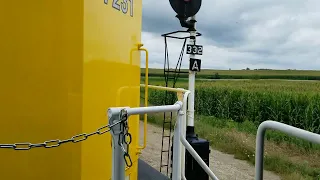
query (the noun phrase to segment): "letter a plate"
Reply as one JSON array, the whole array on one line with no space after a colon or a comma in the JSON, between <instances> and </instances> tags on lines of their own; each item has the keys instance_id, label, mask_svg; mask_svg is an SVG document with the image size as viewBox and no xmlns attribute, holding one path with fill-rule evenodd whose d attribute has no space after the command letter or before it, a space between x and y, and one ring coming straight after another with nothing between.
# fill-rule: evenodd
<instances>
[{"instance_id":1,"label":"letter a plate","mask_svg":"<svg viewBox=\"0 0 320 180\"><path fill-rule=\"evenodd\" d=\"M190 58L189 69L191 71L193 71L200 72L201 68L201 60L200 59Z\"/></svg>"}]
</instances>

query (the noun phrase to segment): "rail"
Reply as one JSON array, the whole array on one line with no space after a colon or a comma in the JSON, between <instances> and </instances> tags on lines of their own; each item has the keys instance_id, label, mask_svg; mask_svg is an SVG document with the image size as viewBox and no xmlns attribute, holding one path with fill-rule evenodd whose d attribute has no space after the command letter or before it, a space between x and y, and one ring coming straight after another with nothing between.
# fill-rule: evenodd
<instances>
[{"instance_id":1,"label":"rail","mask_svg":"<svg viewBox=\"0 0 320 180\"><path fill-rule=\"evenodd\" d=\"M156 106L144 107L133 108L127 107L123 107L109 108L108 111L109 124L117 124L112 128L111 135L113 136L112 141L113 154L112 163L112 179L125 180L125 170L126 156L124 147L117 145L120 140L119 136L118 136L121 132L121 124L118 122L122 121L120 116L121 112L125 111L127 118L131 115L145 114L149 113L172 112L177 112L178 118L176 122L174 133L173 159L173 163L172 178L175 180L186 179L184 174L185 170L185 149L187 149L190 153L200 165L208 174L212 179L218 180L218 179L206 164L192 147L185 139L186 125L187 116L186 115L187 109L188 97L191 91L180 88L171 88L159 86L147 85L141 84L140 87L146 87L154 89L163 90L174 92L177 92L178 96L178 101L173 105Z\"/></svg>"},{"instance_id":2,"label":"rail","mask_svg":"<svg viewBox=\"0 0 320 180\"><path fill-rule=\"evenodd\" d=\"M185 164L184 160L185 156L185 151L186 149L205 171L211 179L218 180L217 176L213 173L207 165L188 142L185 138L186 134L187 106L190 91L179 88L171 88L159 86L146 85L150 88L177 92L178 96L178 100L175 104L171 105L140 107L131 108L129 107L119 107L109 108L107 113L108 113L109 124L102 126L95 131L90 133L84 133L72 136L71 138L63 140L58 139L52 140L48 140L42 143L33 144L28 142L23 143L5 144L0 144L0 149L29 150L36 148L56 148L63 144L70 143L77 143L85 140L95 135L101 135L110 132L112 136L112 179L125 180L125 175L126 165L131 168L132 162L128 152L132 137L128 131L128 126L127 121L130 115L138 115L150 113L171 112L177 112L177 119L174 130L173 151L172 180L177 180L186 179L185 174ZM299 138L315 143L320 144L320 135L279 122L268 120L260 124L257 131L256 144L256 149L255 180L263 180L264 137L267 129L274 129ZM142 87L147 86L142 84ZM124 144L128 145L125 148Z\"/></svg>"},{"instance_id":3,"label":"rail","mask_svg":"<svg viewBox=\"0 0 320 180\"><path fill-rule=\"evenodd\" d=\"M182 88L174 88L161 86L151 85L147 85L148 88L151 89L167 91L172 92L176 92L177 94L178 100L183 102L183 111L186 112L187 110L188 96L189 98L190 91ZM183 176L185 171L185 165L184 167L185 161L185 148L181 148L180 150L181 160L181 164L183 165L181 168L182 173L183 171ZM183 116L182 125L182 130L184 137L186 134L186 123L187 121L186 116ZM146 134L147 128L148 127L144 127L144 134ZM144 84L139 85L142 87L146 87L146 85ZM146 135L145 136L146 138Z\"/></svg>"},{"instance_id":4,"label":"rail","mask_svg":"<svg viewBox=\"0 0 320 180\"><path fill-rule=\"evenodd\" d=\"M289 125L274 121L269 120L261 123L258 128L257 132L256 143L256 148L255 163L256 161L255 168L255 180L262 180L263 178L263 161L264 155L263 157L264 151L264 139L265 133L267 129L272 129L280 131L292 136L293 136L315 143L320 144L320 135L298 128Z\"/></svg>"},{"instance_id":5,"label":"rail","mask_svg":"<svg viewBox=\"0 0 320 180\"><path fill-rule=\"evenodd\" d=\"M120 142L121 124L119 123L113 127L111 133L113 138L112 139L113 156L112 161L112 179L121 180L125 180L125 162L126 164L125 158L129 157L124 153L126 152L124 148L116 144ZM173 112L177 111L182 108L182 103L183 102L179 101L174 104L175 105L158 106L146 107L132 108L128 107L118 108L110 108L108 109L108 113L109 123L115 124L121 120L119 117L122 111L126 111L126 116L128 117L131 115L135 115L149 113L169 112Z\"/></svg>"},{"instance_id":6,"label":"rail","mask_svg":"<svg viewBox=\"0 0 320 180\"><path fill-rule=\"evenodd\" d=\"M285 124L279 122L268 120L260 124L257 131L256 144L256 154L255 156L256 160L255 169L255 180L262 180L263 176L264 140L264 136L267 129L272 129L280 131L292 136L293 136L315 143L320 144L320 135L315 133L314 133L298 128ZM188 142L183 134L181 127L182 117L185 116L185 111L179 110L177 123L174 132L174 136L173 159L173 180L183 179L185 180L186 178L181 170L184 164L180 164L180 156L178 155L180 147L180 142L182 142L183 146L187 149L192 156L199 164L209 176L211 179L218 180L217 176L215 175L201 158Z\"/></svg>"},{"instance_id":7,"label":"rail","mask_svg":"<svg viewBox=\"0 0 320 180\"><path fill-rule=\"evenodd\" d=\"M113 156L112 161L112 179L123 180L125 179L125 163L128 165L126 158L131 156L126 154L126 150L119 142L121 141L120 134L124 132L121 131L121 123L118 122L122 121L120 115L124 110L128 119L130 115L144 115L148 113L173 112L179 112L179 110L187 111L187 102L190 91L180 88L173 88L158 86L141 84L140 87L167 91L176 92L178 97L178 101L175 104L171 105L158 106L142 107L133 108L127 107L116 107L108 109L108 116L110 124L117 124L112 127L111 134L113 138L112 139ZM184 148L179 148L179 155L182 162L178 164L184 164L185 154ZM146 127L144 127L144 137L146 137ZM186 122L186 116L183 117L184 122ZM186 128L186 124L182 122L182 123ZM181 167L184 169L184 166ZM185 127L184 130L185 133Z\"/></svg>"},{"instance_id":8,"label":"rail","mask_svg":"<svg viewBox=\"0 0 320 180\"><path fill-rule=\"evenodd\" d=\"M184 100L182 106L182 108L178 110L178 114L176 124L174 130L173 150L173 154L172 179L175 180L186 179L185 174L184 159L185 155L182 156L181 154L186 148L192 156L204 170L212 180L218 180L218 178L210 169L207 165L192 147L185 138L186 114L187 111L186 106L188 96L190 92L186 90L187 94L184 95ZM278 130L287 134L309 141L315 143L320 144L320 135L298 128L285 124L279 122L267 120L260 124L257 131L256 144L256 152L255 159L256 157L255 172L255 180L263 180L263 164L264 140L264 136L267 129L271 129ZM172 88L173 91L178 91L174 88ZM159 88L167 89L168 88L160 87Z\"/></svg>"},{"instance_id":9,"label":"rail","mask_svg":"<svg viewBox=\"0 0 320 180\"><path fill-rule=\"evenodd\" d=\"M145 84L149 85L148 84L148 80L149 58L149 53L147 49L146 48L142 48L143 44L142 43L138 43L136 48L131 49L130 54L130 61L132 65L132 61L133 57L132 56L134 51L144 51L146 56L145 61L146 65L145 72ZM147 114L144 114L144 129L143 144L142 146L138 146L138 150L140 150L140 151L146 147L146 141L147 123ZM145 96L144 105L147 106L148 106L148 86L145 86Z\"/></svg>"},{"instance_id":10,"label":"rail","mask_svg":"<svg viewBox=\"0 0 320 180\"><path fill-rule=\"evenodd\" d=\"M184 108L183 110L179 110L178 115L178 116L174 130L174 136L173 145L174 143L173 150L173 154L172 179L175 180L179 180L181 179L186 180L184 166L185 165L181 159L181 155L180 157L179 154L181 151L181 149L187 149L188 151L192 156L204 170L209 176L211 179L215 180L219 180L216 176L202 159L188 142L185 138L184 130L183 127L185 126L185 122L186 112Z\"/></svg>"}]
</instances>

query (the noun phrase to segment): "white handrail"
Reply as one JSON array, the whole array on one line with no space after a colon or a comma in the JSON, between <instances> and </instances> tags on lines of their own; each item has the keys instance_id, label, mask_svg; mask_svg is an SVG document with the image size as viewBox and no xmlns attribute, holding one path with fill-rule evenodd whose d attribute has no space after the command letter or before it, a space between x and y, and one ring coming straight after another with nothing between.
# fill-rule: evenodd
<instances>
[{"instance_id":1,"label":"white handrail","mask_svg":"<svg viewBox=\"0 0 320 180\"><path fill-rule=\"evenodd\" d=\"M187 114L187 106L188 98L191 92L190 91L186 91L183 98L183 111L185 114L182 118L181 127L181 131L179 132L183 133L184 138L186 135L186 130ZM181 175L183 179L187 179L185 177L185 147L183 146L181 146Z\"/></svg>"},{"instance_id":2,"label":"white handrail","mask_svg":"<svg viewBox=\"0 0 320 180\"><path fill-rule=\"evenodd\" d=\"M188 151L199 164L209 176L211 178L214 180L219 180L216 176L207 165L197 153L188 142L181 133L180 140L185 147Z\"/></svg>"},{"instance_id":3,"label":"white handrail","mask_svg":"<svg viewBox=\"0 0 320 180\"><path fill-rule=\"evenodd\" d=\"M148 85L149 88L171 91L179 93L183 93L182 102L178 101L172 105L157 106L141 107L132 108L128 107L117 107L108 109L108 113L109 121L114 122L118 121L119 114L122 109L126 110L128 117L132 115L163 112L178 112L176 127L174 131L173 159L173 169L172 171L173 179L176 180L186 179L185 174L185 149L187 149L205 171L213 180L219 180L214 174L197 153L185 139L186 129L187 113L187 109L188 97L191 91L180 88L172 88L157 86ZM113 160L112 164L113 170L112 176L114 180L115 179L124 180L125 170L125 164L123 158L123 154L120 147L115 145L117 136L112 138L113 144ZM117 127L115 126L114 130L117 130ZM114 131L111 133L114 137ZM143 83L141 86L144 87Z\"/></svg>"},{"instance_id":4,"label":"white handrail","mask_svg":"<svg viewBox=\"0 0 320 180\"><path fill-rule=\"evenodd\" d=\"M263 178L263 162L264 154L263 156L264 150L264 136L267 129L274 129L292 136L301 138L302 139L315 143L320 144L320 135L315 133L298 128L282 123L274 121L268 120L263 122L259 125L257 132L256 141L255 169L255 180L262 180Z\"/></svg>"},{"instance_id":5,"label":"white handrail","mask_svg":"<svg viewBox=\"0 0 320 180\"><path fill-rule=\"evenodd\" d=\"M181 99L183 103L183 105L182 109L185 114L187 112L187 108L188 98L191 92L191 91L181 88L174 88L159 86L151 85L147 85L150 89L162 90L167 91L179 93L183 93L183 98ZM181 175L185 180L185 148L184 146L180 146L180 150L181 160L180 168L181 166ZM186 115L181 118L183 118L181 122L181 131L186 137L186 127L187 117ZM145 87L147 86L144 84L140 84L141 87Z\"/></svg>"},{"instance_id":6,"label":"white handrail","mask_svg":"<svg viewBox=\"0 0 320 180\"><path fill-rule=\"evenodd\" d=\"M156 106L144 107L132 108L128 107L120 108L109 108L108 111L108 117L110 122L108 123L112 124L115 123L119 121L119 115L122 109L125 109L129 118L130 114L131 115L143 114L148 113L171 112L178 111L182 108L182 103L183 102L179 101L172 105ZM119 140L119 136L118 135L120 132L120 123L119 125L115 125L112 129L111 134L113 136L112 141L113 150L112 163L112 179L121 180L125 180L125 165L123 157L124 157L124 154L120 146L115 144L117 144Z\"/></svg>"},{"instance_id":7,"label":"white handrail","mask_svg":"<svg viewBox=\"0 0 320 180\"><path fill-rule=\"evenodd\" d=\"M190 91L185 89L177 88L172 88L157 86L148 85L148 87L156 89L177 92L184 92L183 102L178 109L178 115L176 125L174 129L173 154L173 165L172 174L174 180L186 180L185 173L185 148L192 156L212 179L219 180L188 142L185 138L186 134L187 110L187 102ZM262 179L263 175L263 157L264 139L265 131L268 129L274 129L288 134L294 136L316 143L320 143L320 135L301 129L281 123L273 121L268 120L260 124L257 134L256 141L256 158L255 175L255 179L258 180ZM135 111L146 113L145 110L140 109ZM146 85L140 85L143 87Z\"/></svg>"},{"instance_id":8,"label":"white handrail","mask_svg":"<svg viewBox=\"0 0 320 180\"><path fill-rule=\"evenodd\" d=\"M202 159L192 147L185 138L185 136L182 130L183 118L186 114L183 110L179 110L179 111L176 124L174 131L173 159L172 176L173 180L180 180L181 178L186 179L184 173L182 170L185 164L181 164L181 157L179 154L179 150L186 148L188 151L192 156L199 164L205 171L209 176L211 178L214 180L219 180L216 176Z\"/></svg>"}]
</instances>

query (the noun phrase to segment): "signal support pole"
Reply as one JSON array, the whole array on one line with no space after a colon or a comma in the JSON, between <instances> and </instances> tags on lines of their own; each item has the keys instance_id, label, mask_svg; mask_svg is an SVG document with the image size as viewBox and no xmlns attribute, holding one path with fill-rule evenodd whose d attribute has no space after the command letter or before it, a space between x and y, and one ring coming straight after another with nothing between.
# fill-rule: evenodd
<instances>
[{"instance_id":1,"label":"signal support pole","mask_svg":"<svg viewBox=\"0 0 320 180\"><path fill-rule=\"evenodd\" d=\"M197 137L195 133L194 124L195 88L195 80L196 72L201 72L201 58L197 59L195 55L202 55L203 47L202 45L197 45L196 42L197 31L195 27L196 20L196 16L195 16L200 9L202 0L169 0L170 4L173 9L177 14L176 16L179 20L181 26L188 29L190 41L187 45L187 49L186 53L190 55L189 62L189 90L190 92L188 100L187 121L187 128L184 123L181 129L186 138L189 143L208 166L209 166L209 156L210 150L209 145L209 141ZM205 171L201 168L199 164L194 164L194 159L190 153L186 153L184 148L181 148L180 152L181 152L181 161L182 166L181 173L188 179L208 180L209 178Z\"/></svg>"},{"instance_id":2,"label":"signal support pole","mask_svg":"<svg viewBox=\"0 0 320 180\"><path fill-rule=\"evenodd\" d=\"M195 59L195 55L194 53L190 53L189 68L189 88L190 92L188 104L188 111L187 125L186 136L189 137L195 137L194 124L194 112L195 92L195 78L196 72L194 68L198 68L198 66L195 67L194 64L196 62L191 60ZM195 22L196 24L195 16L192 16L190 22L191 23L193 24L191 28L187 29L190 33L190 42L189 40L190 45L196 45L196 35ZM187 47L187 51L188 49L190 47ZM193 49L190 50L193 51Z\"/></svg>"},{"instance_id":3,"label":"signal support pole","mask_svg":"<svg viewBox=\"0 0 320 180\"><path fill-rule=\"evenodd\" d=\"M195 15L190 18L188 31L190 32L190 41L187 47L187 54L190 54L189 67L189 92L190 90L188 105L188 109L187 113L188 117L186 135L186 139L208 166L209 166L209 156L210 150L209 145L209 141L197 137L196 133L195 135L194 122L195 88L195 79L196 73L201 71L201 59L196 57L196 55L202 55L203 51L203 46L196 44L196 38L197 32L195 26L196 20ZM191 179L206 180L210 178L207 173L201 168L199 164L193 164L194 160L190 153L185 154L182 150L182 163L185 164L185 168L181 169L187 179Z\"/></svg>"}]
</instances>

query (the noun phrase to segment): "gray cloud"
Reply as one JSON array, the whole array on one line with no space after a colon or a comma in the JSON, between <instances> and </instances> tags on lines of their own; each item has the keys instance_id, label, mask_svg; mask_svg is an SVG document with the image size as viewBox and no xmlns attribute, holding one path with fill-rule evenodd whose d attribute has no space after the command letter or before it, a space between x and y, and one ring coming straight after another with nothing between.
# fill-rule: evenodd
<instances>
[{"instance_id":1,"label":"gray cloud","mask_svg":"<svg viewBox=\"0 0 320 180\"><path fill-rule=\"evenodd\" d=\"M202 57L204 68L227 68L238 69L248 67L254 68L297 69L320 69L320 51L318 50L320 46L320 11L316 8L320 7L320 0L284 0L280 1L274 0L230 0L226 1L222 0L203 0L202 7L197 15L197 28L203 35L198 41L198 43L204 45L204 54ZM143 42L149 37L147 45L155 47L151 44L155 43L157 48L152 48L153 60L156 67L163 63L163 53L164 46L163 39L159 38L161 34L172 31L181 29L179 22L170 6L169 1L143 0L143 7ZM174 54L173 56L176 61L182 44L182 43L176 43L169 48ZM183 63L184 67L188 66L187 58Z\"/></svg>"}]
</instances>

